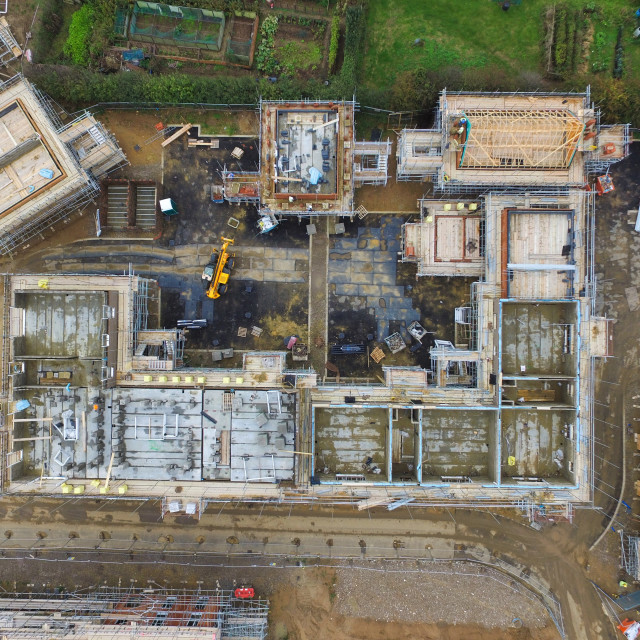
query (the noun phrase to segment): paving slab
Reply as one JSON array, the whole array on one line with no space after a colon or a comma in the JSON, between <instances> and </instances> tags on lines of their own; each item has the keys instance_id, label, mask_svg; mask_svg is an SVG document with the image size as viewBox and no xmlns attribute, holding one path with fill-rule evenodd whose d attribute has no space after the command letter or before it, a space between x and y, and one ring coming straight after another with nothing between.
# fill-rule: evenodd
<instances>
[{"instance_id":1,"label":"paving slab","mask_svg":"<svg viewBox=\"0 0 640 640\"><path fill-rule=\"evenodd\" d=\"M329 282L333 284L348 284L352 282L352 278L351 273L347 272L335 271L337 272L329 272Z\"/></svg>"},{"instance_id":2,"label":"paving slab","mask_svg":"<svg viewBox=\"0 0 640 640\"><path fill-rule=\"evenodd\" d=\"M349 264L351 264L351 273L373 273L373 264L369 261L353 261Z\"/></svg>"},{"instance_id":3,"label":"paving slab","mask_svg":"<svg viewBox=\"0 0 640 640\"><path fill-rule=\"evenodd\" d=\"M368 273L364 273L352 272L350 282L354 284L373 284L373 278L374 274L370 272Z\"/></svg>"},{"instance_id":4,"label":"paving slab","mask_svg":"<svg viewBox=\"0 0 640 640\"><path fill-rule=\"evenodd\" d=\"M337 240L335 244L335 250L343 252L356 250L358 247L358 243L357 239L346 238L342 238Z\"/></svg>"},{"instance_id":5,"label":"paving slab","mask_svg":"<svg viewBox=\"0 0 640 640\"><path fill-rule=\"evenodd\" d=\"M235 277L238 279L260 281L260 282L264 280L264 274L262 270L246 269L236 269L234 272Z\"/></svg>"},{"instance_id":6,"label":"paving slab","mask_svg":"<svg viewBox=\"0 0 640 640\"><path fill-rule=\"evenodd\" d=\"M335 284L335 294L341 296L357 296L359 292L359 287L362 285L350 284Z\"/></svg>"},{"instance_id":7,"label":"paving slab","mask_svg":"<svg viewBox=\"0 0 640 640\"><path fill-rule=\"evenodd\" d=\"M248 247L239 247L236 253L240 253L244 257L263 258L265 254L265 247Z\"/></svg>"},{"instance_id":8,"label":"paving slab","mask_svg":"<svg viewBox=\"0 0 640 640\"><path fill-rule=\"evenodd\" d=\"M374 262L379 263L392 263L395 269L397 263L396 256L392 255L389 251L375 251L372 256Z\"/></svg>"},{"instance_id":9,"label":"paving slab","mask_svg":"<svg viewBox=\"0 0 640 640\"><path fill-rule=\"evenodd\" d=\"M287 251L287 257L291 259L304 259L309 260L309 250L306 248L289 248L285 251Z\"/></svg>"},{"instance_id":10,"label":"paving slab","mask_svg":"<svg viewBox=\"0 0 640 640\"><path fill-rule=\"evenodd\" d=\"M251 258L251 268L254 269L273 270L273 260L264 258Z\"/></svg>"},{"instance_id":11,"label":"paving slab","mask_svg":"<svg viewBox=\"0 0 640 640\"><path fill-rule=\"evenodd\" d=\"M358 294L364 296L370 296L380 298L380 287L376 282L375 284L359 285L358 288Z\"/></svg>"},{"instance_id":12,"label":"paving slab","mask_svg":"<svg viewBox=\"0 0 640 640\"><path fill-rule=\"evenodd\" d=\"M374 270L374 283L378 286L394 286L396 281L395 275L391 275L386 273L379 273ZM402 290L404 288L400 287L398 288ZM404 295L404 292L401 293Z\"/></svg>"},{"instance_id":13,"label":"paving slab","mask_svg":"<svg viewBox=\"0 0 640 640\"><path fill-rule=\"evenodd\" d=\"M362 250L351 251L351 261L361 261L369 263L373 262L372 257L372 251Z\"/></svg>"},{"instance_id":14,"label":"paving slab","mask_svg":"<svg viewBox=\"0 0 640 640\"><path fill-rule=\"evenodd\" d=\"M289 258L289 251L287 248L273 247L265 247L264 252L264 257L274 259L285 259Z\"/></svg>"},{"instance_id":15,"label":"paving slab","mask_svg":"<svg viewBox=\"0 0 640 640\"><path fill-rule=\"evenodd\" d=\"M359 238L374 238L379 240L381 237L381 228L373 227L360 227L358 230L358 234Z\"/></svg>"},{"instance_id":16,"label":"paving slab","mask_svg":"<svg viewBox=\"0 0 640 640\"><path fill-rule=\"evenodd\" d=\"M283 259L273 258L273 269L279 271L291 271L291 272L295 271L295 267L296 261L293 259L289 259L281 258Z\"/></svg>"},{"instance_id":17,"label":"paving slab","mask_svg":"<svg viewBox=\"0 0 640 640\"><path fill-rule=\"evenodd\" d=\"M352 259L352 252L346 252L332 251L329 255L329 259L332 261L344 261Z\"/></svg>"},{"instance_id":18,"label":"paving slab","mask_svg":"<svg viewBox=\"0 0 640 640\"><path fill-rule=\"evenodd\" d=\"M399 297L404 299L404 288L396 286L380 286L380 293L381 297L390 297L395 298ZM412 300L409 298L406 299L408 307L412 305Z\"/></svg>"}]
</instances>

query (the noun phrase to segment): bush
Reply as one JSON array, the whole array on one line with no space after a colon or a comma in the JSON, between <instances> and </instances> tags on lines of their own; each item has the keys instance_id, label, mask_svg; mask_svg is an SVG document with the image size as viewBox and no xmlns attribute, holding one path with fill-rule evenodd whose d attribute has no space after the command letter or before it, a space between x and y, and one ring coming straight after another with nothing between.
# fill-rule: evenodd
<instances>
[{"instance_id":1,"label":"bush","mask_svg":"<svg viewBox=\"0 0 640 640\"><path fill-rule=\"evenodd\" d=\"M258 97L255 79L248 76L223 77L211 76L191 76L183 74L149 75L138 73L118 73L105 75L74 67L54 67L47 65L34 65L31 69L30 78L38 87L57 101L72 109L104 102L157 102L165 104L190 103L234 104L254 104Z\"/></svg>"},{"instance_id":2,"label":"bush","mask_svg":"<svg viewBox=\"0 0 640 640\"><path fill-rule=\"evenodd\" d=\"M348 6L346 13L346 22L344 52L344 58L342 67L337 84L333 86L338 89L339 97L347 97L355 92L357 81L357 71L361 66L362 47L364 39L364 16L362 8L358 6Z\"/></svg>"},{"instance_id":3,"label":"bush","mask_svg":"<svg viewBox=\"0 0 640 640\"><path fill-rule=\"evenodd\" d=\"M438 94L428 75L426 70L422 69L402 72L397 75L391 93L390 104L392 109L396 111L425 111L431 108Z\"/></svg>"},{"instance_id":4,"label":"bush","mask_svg":"<svg viewBox=\"0 0 640 640\"><path fill-rule=\"evenodd\" d=\"M90 58L90 44L95 22L95 14L93 9L89 4L85 4L73 14L69 30L69 36L64 46L64 54L69 57L74 64L86 66L89 62Z\"/></svg>"},{"instance_id":5,"label":"bush","mask_svg":"<svg viewBox=\"0 0 640 640\"><path fill-rule=\"evenodd\" d=\"M261 39L257 49L255 60L257 69L262 72L269 75L275 74L279 69L278 63L274 56L275 36L278 26L278 17L275 15L270 15L263 20L260 31L260 35Z\"/></svg>"},{"instance_id":6,"label":"bush","mask_svg":"<svg viewBox=\"0 0 640 640\"><path fill-rule=\"evenodd\" d=\"M333 73L336 63L339 45L340 31L340 17L336 13L333 17L331 24L331 36L328 63L328 69L329 73Z\"/></svg>"}]
</instances>

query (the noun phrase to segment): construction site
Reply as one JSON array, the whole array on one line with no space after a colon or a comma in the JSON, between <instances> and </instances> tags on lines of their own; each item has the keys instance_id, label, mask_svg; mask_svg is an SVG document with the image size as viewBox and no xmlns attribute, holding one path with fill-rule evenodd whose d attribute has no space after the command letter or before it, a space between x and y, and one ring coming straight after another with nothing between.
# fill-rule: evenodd
<instances>
[{"instance_id":1,"label":"construction site","mask_svg":"<svg viewBox=\"0 0 640 640\"><path fill-rule=\"evenodd\" d=\"M74 252L42 259L40 271L3 276L3 371L2 488L4 493L162 500L163 510L199 516L210 504L238 496L245 501L347 503L363 509L384 504L516 506L532 519L541 509L571 520L573 507L593 502L593 359L611 356L611 323L595 312L596 280L594 271L595 191L609 166L630 154L628 126L603 126L588 94L441 94L432 129L399 131L394 164L391 140L361 141L355 139L356 102L260 102L253 136L231 138L204 136L192 123L160 128L152 141L164 158L156 181L135 175L135 165L105 182L106 175L126 161L117 141L89 113L61 127L38 92L19 76L2 85L2 118L12 119L6 130L4 209L0 239L5 257L28 246L42 227L53 225L104 187L97 223L103 236L91 241L92 253L108 245L111 228L139 229L135 213L143 207L149 227L197 249L193 268L163 268L163 244L141 264L111 252L96 271ZM358 201L358 192L382 190L392 181L418 194L411 209L403 213L370 211ZM222 236L232 236L224 295L211 301L199 275ZM170 203L170 214L162 216L159 200ZM192 165L188 180L178 167Z\"/></svg>"},{"instance_id":2,"label":"construction site","mask_svg":"<svg viewBox=\"0 0 640 640\"><path fill-rule=\"evenodd\" d=\"M219 589L212 591L203 590L141 589L133 587L125 589L116 587L93 592L88 591L70 594L20 593L1 599L0 631L5 637L30 638L40 633L62 638L72 637L97 638L139 637L152 633L154 638L242 638L248 640L262 640L266 637L268 602L260 599L242 599L230 591Z\"/></svg>"}]
</instances>

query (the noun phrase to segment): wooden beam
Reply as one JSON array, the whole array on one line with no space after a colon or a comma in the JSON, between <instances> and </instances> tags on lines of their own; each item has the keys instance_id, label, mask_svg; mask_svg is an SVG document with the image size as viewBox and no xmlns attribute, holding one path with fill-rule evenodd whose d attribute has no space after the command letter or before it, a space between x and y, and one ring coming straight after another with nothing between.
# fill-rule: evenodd
<instances>
[{"instance_id":1,"label":"wooden beam","mask_svg":"<svg viewBox=\"0 0 640 640\"><path fill-rule=\"evenodd\" d=\"M194 125L190 123L184 125L177 131L168 138L162 142L161 147L166 147L167 146L185 133Z\"/></svg>"},{"instance_id":2,"label":"wooden beam","mask_svg":"<svg viewBox=\"0 0 640 640\"><path fill-rule=\"evenodd\" d=\"M104 487L106 491L108 489L111 475L113 463L115 455L115 452L112 452L106 476Z\"/></svg>"},{"instance_id":3,"label":"wooden beam","mask_svg":"<svg viewBox=\"0 0 640 640\"><path fill-rule=\"evenodd\" d=\"M30 418L16 419L14 418L13 422L52 422L53 418Z\"/></svg>"},{"instance_id":4,"label":"wooden beam","mask_svg":"<svg viewBox=\"0 0 640 640\"><path fill-rule=\"evenodd\" d=\"M274 176L274 179L273 177L274 182L281 181L301 182L304 181L300 178L296 178L284 176Z\"/></svg>"},{"instance_id":5,"label":"wooden beam","mask_svg":"<svg viewBox=\"0 0 640 640\"><path fill-rule=\"evenodd\" d=\"M37 436L39 437L19 438L13 438L12 442L23 442L41 440L50 440L52 436Z\"/></svg>"},{"instance_id":6,"label":"wooden beam","mask_svg":"<svg viewBox=\"0 0 640 640\"><path fill-rule=\"evenodd\" d=\"M330 125L338 122L340 118L334 118L336 119L321 124L314 127L313 128L314 131L318 130Z\"/></svg>"}]
</instances>

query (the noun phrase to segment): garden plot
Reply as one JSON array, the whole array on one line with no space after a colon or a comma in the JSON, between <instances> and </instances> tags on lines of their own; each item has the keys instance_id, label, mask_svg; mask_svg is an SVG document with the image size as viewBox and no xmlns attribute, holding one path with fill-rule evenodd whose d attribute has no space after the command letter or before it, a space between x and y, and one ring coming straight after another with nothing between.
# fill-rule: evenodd
<instances>
[{"instance_id":1,"label":"garden plot","mask_svg":"<svg viewBox=\"0 0 640 640\"><path fill-rule=\"evenodd\" d=\"M327 22L301 17L286 16L279 19L278 26L275 37L274 56L278 62L281 72L287 75L306 76L316 76L323 72L327 57L326 52L326 44Z\"/></svg>"}]
</instances>

